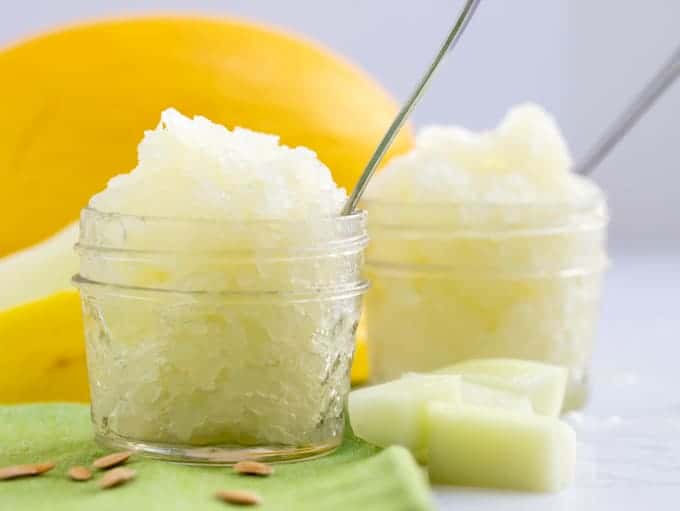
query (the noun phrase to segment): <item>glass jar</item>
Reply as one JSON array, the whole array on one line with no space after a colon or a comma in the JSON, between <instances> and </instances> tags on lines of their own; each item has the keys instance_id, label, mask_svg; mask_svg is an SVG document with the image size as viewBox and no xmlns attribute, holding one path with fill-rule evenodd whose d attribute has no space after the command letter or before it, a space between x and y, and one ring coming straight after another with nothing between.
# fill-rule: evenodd
<instances>
[{"instance_id":1,"label":"glass jar","mask_svg":"<svg viewBox=\"0 0 680 511\"><path fill-rule=\"evenodd\" d=\"M602 274L606 265L605 238L607 215L604 199L598 191L576 203L533 203L513 205L487 203L411 205L366 201L363 206L369 211L371 243L367 252L367 274L372 286L366 306L372 373L375 382L393 379L408 371L429 371L467 359L487 357L509 357L538 360L566 366L571 371L565 408L578 408L585 402L587 373L599 310Z\"/></svg>"},{"instance_id":2,"label":"glass jar","mask_svg":"<svg viewBox=\"0 0 680 511\"><path fill-rule=\"evenodd\" d=\"M266 222L232 223L217 221L142 217L103 213L88 208L81 213L80 272L74 279L81 293L85 327L93 422L97 441L108 447L137 450L152 456L181 461L228 464L245 459L276 461L316 456L333 450L341 441L344 424L343 407L349 388L349 375L362 296L368 285L361 277L363 251L367 242L365 213L306 222Z\"/></svg>"}]
</instances>

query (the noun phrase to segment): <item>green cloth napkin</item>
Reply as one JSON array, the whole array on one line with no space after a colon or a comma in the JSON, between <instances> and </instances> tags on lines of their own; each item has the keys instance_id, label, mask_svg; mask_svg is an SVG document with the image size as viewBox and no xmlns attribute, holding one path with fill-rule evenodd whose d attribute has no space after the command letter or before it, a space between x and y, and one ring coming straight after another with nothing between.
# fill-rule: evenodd
<instances>
[{"instance_id":1,"label":"green cloth napkin","mask_svg":"<svg viewBox=\"0 0 680 511\"><path fill-rule=\"evenodd\" d=\"M23 511L195 511L229 509L233 507L214 498L215 491L223 489L242 489L255 491L263 498L263 504L253 509L290 511L423 511L433 509L426 477L408 452L399 446L381 451L348 433L342 446L334 453L320 459L276 466L274 475L266 479L235 475L229 468L189 466L134 457L127 464L138 472L136 479L120 487L104 491L95 484L99 473L89 482L72 482L65 473L73 465L90 465L93 459L106 453L93 442L88 406L72 404L32 404L0 407L0 466L47 461L57 462L57 468L42 476L0 482L0 510Z\"/></svg>"}]
</instances>

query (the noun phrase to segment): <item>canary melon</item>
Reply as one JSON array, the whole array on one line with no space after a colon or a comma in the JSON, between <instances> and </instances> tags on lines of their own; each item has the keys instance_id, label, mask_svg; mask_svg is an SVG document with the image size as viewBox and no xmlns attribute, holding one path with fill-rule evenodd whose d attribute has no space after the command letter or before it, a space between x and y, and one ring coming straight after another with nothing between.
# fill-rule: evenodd
<instances>
[{"instance_id":1,"label":"canary melon","mask_svg":"<svg viewBox=\"0 0 680 511\"><path fill-rule=\"evenodd\" d=\"M84 337L79 295L75 290L65 290L31 302L0 311L0 344L2 351L0 358L0 403L9 403L33 401L88 401L89 395L85 357Z\"/></svg>"},{"instance_id":2,"label":"canary melon","mask_svg":"<svg viewBox=\"0 0 680 511\"><path fill-rule=\"evenodd\" d=\"M70 26L0 50L0 76L12 78L4 81L0 104L4 119L0 128L0 256L39 242L73 221L92 194L102 189L111 176L134 168L136 159L135 149L143 130L154 127L160 111L172 105L187 115L201 114L229 127L240 126L280 135L283 144L309 146L329 166L340 186L351 187L397 110L393 101L377 83L353 65L309 40L256 24L236 20L193 17L146 17ZM409 149L412 137L407 129L395 142L392 155Z\"/></svg>"},{"instance_id":3,"label":"canary melon","mask_svg":"<svg viewBox=\"0 0 680 511\"><path fill-rule=\"evenodd\" d=\"M356 347L351 372L351 380L353 384L365 383L369 376L370 368L368 354L366 323L366 314L364 309L357 329L356 336Z\"/></svg>"},{"instance_id":4,"label":"canary melon","mask_svg":"<svg viewBox=\"0 0 680 511\"><path fill-rule=\"evenodd\" d=\"M46 240L28 248L23 249L5 257L0 257L0 311L47 296L54 292L62 290L71 286L71 278L78 270L78 259L73 249L78 237L78 223L73 223Z\"/></svg>"},{"instance_id":5,"label":"canary melon","mask_svg":"<svg viewBox=\"0 0 680 511\"><path fill-rule=\"evenodd\" d=\"M239 126L277 134L286 145L304 145L316 151L339 184L350 189L397 110L394 102L378 84L358 68L307 39L261 25L225 18L166 16L103 21L67 27L0 49L0 76L8 76L0 100L3 117L0 134L0 342L3 351L0 402L35 400L82 400L87 398L80 311L75 291L56 291L67 285L77 263L71 247L77 229L70 225L91 195L103 189L108 179L135 166L136 146L143 131L155 126L160 111L171 105L188 115L201 114L230 127ZM401 132L388 156L408 151L413 138L408 128ZM366 378L365 344L360 341L353 376L354 380Z\"/></svg>"}]
</instances>

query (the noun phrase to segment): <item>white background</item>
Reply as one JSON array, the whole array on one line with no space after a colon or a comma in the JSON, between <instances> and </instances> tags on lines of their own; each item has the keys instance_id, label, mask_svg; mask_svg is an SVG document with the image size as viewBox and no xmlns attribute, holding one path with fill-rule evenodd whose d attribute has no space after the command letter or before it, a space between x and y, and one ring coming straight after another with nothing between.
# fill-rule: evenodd
<instances>
[{"instance_id":1,"label":"white background","mask_svg":"<svg viewBox=\"0 0 680 511\"><path fill-rule=\"evenodd\" d=\"M587 482L556 498L438 490L438 500L446 509L580 509L587 510L680 509L680 374L677 369L680 358L680 130L680 81L672 88L596 172L595 178L608 193L613 218L610 231L613 266L607 281L599 341L594 362L594 397L588 412L597 415L617 414L638 419L641 425L627 445L643 445L639 451L614 448L603 437L601 455L619 464L607 467L622 477L603 485ZM558 118L577 159L680 42L680 0L484 0L460 47L453 53L414 116L417 123L458 123L475 128L492 127L511 104L530 99L543 104ZM404 99L448 29L462 2L458 0L225 0L166 1L26 0L15 2L0 0L0 45L57 24L127 12L190 10L244 16L286 26L311 36L356 61L386 85L400 99ZM678 428L667 438L656 417L669 414ZM675 465L654 465L659 455L678 455ZM636 480L645 473L646 483Z\"/></svg>"}]
</instances>

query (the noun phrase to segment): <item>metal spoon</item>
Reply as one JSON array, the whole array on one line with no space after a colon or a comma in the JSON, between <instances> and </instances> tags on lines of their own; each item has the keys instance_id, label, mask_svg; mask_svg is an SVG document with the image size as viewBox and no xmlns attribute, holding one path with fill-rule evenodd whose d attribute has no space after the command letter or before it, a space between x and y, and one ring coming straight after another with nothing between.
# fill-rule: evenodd
<instances>
[{"instance_id":1,"label":"metal spoon","mask_svg":"<svg viewBox=\"0 0 680 511\"><path fill-rule=\"evenodd\" d=\"M441 47L434 60L423 76L412 94L404 104L380 142L360 177L355 187L342 210L341 215L347 215L352 214L376 169L378 165L391 145L399 131L419 100L422 96L433 75L446 53L455 46L479 4L480 0L467 0L460 12L457 20L451 31Z\"/></svg>"},{"instance_id":2,"label":"metal spoon","mask_svg":"<svg viewBox=\"0 0 680 511\"><path fill-rule=\"evenodd\" d=\"M612 149L675 80L680 74L680 45L662 67L626 109L612 124L585 156L574 166L574 172L584 175L590 174Z\"/></svg>"}]
</instances>

